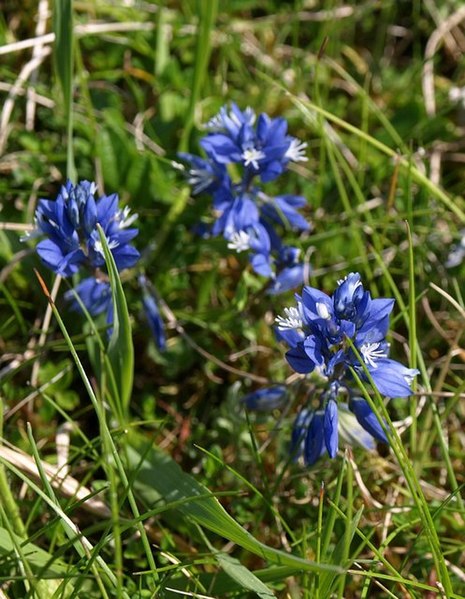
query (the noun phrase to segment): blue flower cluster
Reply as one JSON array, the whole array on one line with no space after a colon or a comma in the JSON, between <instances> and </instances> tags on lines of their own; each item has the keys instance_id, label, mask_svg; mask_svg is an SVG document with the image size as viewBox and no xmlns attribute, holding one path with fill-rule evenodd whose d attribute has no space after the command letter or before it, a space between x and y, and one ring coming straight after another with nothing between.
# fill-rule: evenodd
<instances>
[{"instance_id":1,"label":"blue flower cluster","mask_svg":"<svg viewBox=\"0 0 465 599\"><path fill-rule=\"evenodd\" d=\"M390 315L394 302L391 298L372 299L369 292L365 291L359 273L352 273L339 282L334 294L330 296L312 287L304 287L302 295L296 295L297 305L285 309L285 316L278 316L276 320L277 337L290 346L285 358L297 373L308 374L317 371L326 381L324 390L319 397L317 409L302 408L296 420L293 429L292 452L298 456L302 456L306 465L312 465L326 450L332 459L338 451L338 415L341 396L348 396L348 408L364 430L377 440L387 442L383 428L372 411L367 401L353 391L352 368L362 379L367 380L365 370L351 346L355 347L378 391L389 397L406 397L411 394L410 384L418 373L417 369L411 369L388 357L389 345L386 340ZM247 405L252 408L260 406L262 410L268 398L273 408L277 405L279 385L262 391L260 396L253 395L246 398Z\"/></svg>"},{"instance_id":2,"label":"blue flower cluster","mask_svg":"<svg viewBox=\"0 0 465 599\"><path fill-rule=\"evenodd\" d=\"M269 196L263 191L260 183L267 183L274 180L287 169L288 163L308 160L304 154L307 144L287 134L287 121L282 118L271 118L263 113L258 116L249 108L242 111L233 103L229 110L226 106L207 124L208 134L199 142L206 154L206 158L184 153L179 156L189 162L188 179L195 195L204 192L213 195L213 205L217 218L211 229L212 236L222 235L228 242L228 247L238 252L247 251L252 266L256 273L271 279L270 293L280 293L303 283L304 266L299 257L300 249L283 244L275 226L306 232L311 226L297 210L306 204L305 198L293 195ZM240 181L233 181L230 174L240 170ZM233 169L227 165L238 165Z\"/></svg>"},{"instance_id":3,"label":"blue flower cluster","mask_svg":"<svg viewBox=\"0 0 465 599\"><path fill-rule=\"evenodd\" d=\"M40 200L35 214L37 232L47 236L37 246L37 252L44 263L55 272L65 277L72 275L78 271L82 265L95 269L103 267L105 263L102 245L97 228L97 223L102 227L119 271L134 266L141 255L129 242L139 233L137 229L130 227L138 215L131 215L127 208L121 210L118 205L118 196L114 194L95 199L96 184L86 181L74 185L68 180L55 201L44 199Z\"/></svg>"},{"instance_id":4,"label":"blue flower cluster","mask_svg":"<svg viewBox=\"0 0 465 599\"><path fill-rule=\"evenodd\" d=\"M139 261L140 253L131 243L138 233L138 229L131 226L137 218L137 214L131 214L128 207L120 209L118 194L95 196L97 189L95 183L83 180L75 185L69 181L62 187L56 200L40 199L35 214L36 229L29 237L46 236L36 245L36 250L43 263L53 271L66 278L85 269L89 275L76 285L75 290L85 308L94 316L105 313L108 325L113 323L113 307L111 289L105 269L105 262L103 248L97 226L101 226L119 272L132 267ZM159 347L164 347L165 343L162 322L154 298L150 295L146 285L141 284L143 291L143 304L149 324ZM65 298L70 301L73 309L80 310L80 304L72 290L65 293Z\"/></svg>"}]
</instances>

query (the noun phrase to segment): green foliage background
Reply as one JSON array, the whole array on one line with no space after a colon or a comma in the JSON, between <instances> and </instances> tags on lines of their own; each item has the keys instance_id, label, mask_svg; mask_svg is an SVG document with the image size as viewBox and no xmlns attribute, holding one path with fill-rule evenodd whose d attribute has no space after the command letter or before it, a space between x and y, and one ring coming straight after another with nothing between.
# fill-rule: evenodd
<instances>
[{"instance_id":1,"label":"green foliage background","mask_svg":"<svg viewBox=\"0 0 465 599\"><path fill-rule=\"evenodd\" d=\"M36 457L36 476L7 460L0 484L0 583L7 597L180 597L177 591L215 597L465 597L463 484L464 418L464 265L448 270L443 264L464 223L464 105L450 99L450 89L464 85L465 34L458 18L461 2L325 2L265 0L142 2L73 2L73 37L64 1L54 4L58 45L37 46L37 65L31 70L32 46L18 47L17 42L36 39L39 9L37 2L6 2L0 20L0 210L0 370L4 446ZM288 240L302 248L312 267L308 283L330 293L337 279L357 269L374 297L396 296L391 340L393 357L422 369L417 391L411 400L392 400L387 409L402 434L402 449L423 496L412 493L406 466L387 447L371 453L349 448L334 461L323 458L311 471L289 462L287 447L293 414L301 398L298 393L287 414L245 414L240 398L247 392L291 375L272 330L273 318L294 301L292 293L272 298L264 293L264 281L252 273L242 255L231 255L222 239L201 239L192 230L198 221L212 222L209 197L192 197L176 163L178 150L198 153L203 124L230 101L288 120L291 133L308 143L308 158L271 185L271 191L305 195L314 231L297 239L289 231ZM147 335L139 292L131 273L122 276L128 311L120 314L132 328L135 361L132 396L127 407L129 380L119 380L122 410L109 413L100 382L103 361L98 342L104 323L95 326L69 311L63 300L64 280L55 303L71 339L67 343L54 317L40 341L47 301L32 271L36 267L50 290L54 279L19 235L32 220L37 198L53 197L74 167L79 179L95 180L101 192L118 194L139 216L137 246L142 252L142 267L168 308L168 350L161 355ZM66 422L71 426L70 474L105 503L107 511L85 511L76 496L47 486L38 462L57 463L56 431ZM428 114L425 102L425 51L440 27L448 30L435 47L433 90L437 108ZM116 338L110 360L114 367L129 342ZM74 524L94 547L83 552ZM17 518L11 517L7 485L17 505ZM53 21L46 10L45 33L52 33ZM434 533L438 538L441 560L434 559ZM82 359L80 368L70 354L70 344Z\"/></svg>"}]
</instances>

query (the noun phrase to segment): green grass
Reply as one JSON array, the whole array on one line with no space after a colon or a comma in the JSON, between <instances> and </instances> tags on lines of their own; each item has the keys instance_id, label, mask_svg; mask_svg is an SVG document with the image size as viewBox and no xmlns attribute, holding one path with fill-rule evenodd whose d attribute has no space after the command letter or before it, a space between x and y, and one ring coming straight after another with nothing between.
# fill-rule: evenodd
<instances>
[{"instance_id":1,"label":"green grass","mask_svg":"<svg viewBox=\"0 0 465 599\"><path fill-rule=\"evenodd\" d=\"M53 18L45 15L45 32L56 34L56 44L28 71L33 50L15 44L36 37L38 3L7 3L0 21L0 148L0 308L2 435L0 450L0 590L8 598L276 597L280 598L465 597L464 412L464 264L449 270L443 264L465 221L463 158L464 108L448 99L451 87L464 85L461 31L453 29L434 56L436 113L428 116L422 91L423 59L428 38L461 3L327 2L237 0L229 3L180 0L168 3L54 2ZM317 381L293 381L270 324L293 300L292 292L271 298L242 255L231 255L221 239L202 239L191 232L197 221L212 219L209 197L193 197L175 164L178 150L198 153L203 124L229 101L289 120L290 133L308 142L308 162L297 164L270 187L271 192L305 195L313 231L297 239L290 230L286 240L300 246L312 265L308 283L327 292L346 273L358 270L373 297L395 297L396 305L391 322L392 356L421 371L412 398L386 401L359 385L376 413L384 419L392 446L369 452L343 445L335 461L324 457L310 470L291 460L287 449L293 417L305 393L315 392ZM136 245L142 253L141 267L164 301L168 340L167 352L159 353L146 330L135 272L125 272L121 280L106 251L117 317L108 346L104 321L71 313L62 297L70 285L63 280L53 301L46 297L57 281L19 236L32 221L37 198L53 197L67 176L96 181L101 192L115 193L139 215ZM250 390L289 379L294 393L283 412L246 414L240 399ZM55 435L62 423L69 425L67 466L81 493L52 473L60 452Z\"/></svg>"}]
</instances>

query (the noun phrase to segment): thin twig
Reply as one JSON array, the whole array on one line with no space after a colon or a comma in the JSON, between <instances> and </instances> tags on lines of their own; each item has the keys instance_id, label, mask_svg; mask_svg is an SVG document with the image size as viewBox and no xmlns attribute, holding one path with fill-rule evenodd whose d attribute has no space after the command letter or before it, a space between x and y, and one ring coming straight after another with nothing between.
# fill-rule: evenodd
<instances>
[{"instance_id":1,"label":"thin twig","mask_svg":"<svg viewBox=\"0 0 465 599\"><path fill-rule=\"evenodd\" d=\"M425 51L425 59L423 68L422 85L426 111L429 117L436 115L436 107L434 83L434 66L433 59L439 45L445 36L465 18L465 6L463 6L441 23L441 24L431 35L427 43Z\"/></svg>"},{"instance_id":2,"label":"thin twig","mask_svg":"<svg viewBox=\"0 0 465 599\"><path fill-rule=\"evenodd\" d=\"M39 55L35 57L25 64L21 70L13 86L10 91L4 104L0 118L0 155L2 154L6 146L7 141L10 129L9 124L10 118L14 108L16 96L17 96L24 85L31 75L40 65L51 52L51 48L47 47L44 47Z\"/></svg>"},{"instance_id":3,"label":"thin twig","mask_svg":"<svg viewBox=\"0 0 465 599\"><path fill-rule=\"evenodd\" d=\"M179 322L174 314L168 306L163 300L159 299L159 304L170 326L176 330L187 342L195 350L204 357L214 363L221 368L236 375L252 380L261 384L270 384L270 380L264 377L243 371L227 364L216 357L198 345L190 336Z\"/></svg>"}]
</instances>

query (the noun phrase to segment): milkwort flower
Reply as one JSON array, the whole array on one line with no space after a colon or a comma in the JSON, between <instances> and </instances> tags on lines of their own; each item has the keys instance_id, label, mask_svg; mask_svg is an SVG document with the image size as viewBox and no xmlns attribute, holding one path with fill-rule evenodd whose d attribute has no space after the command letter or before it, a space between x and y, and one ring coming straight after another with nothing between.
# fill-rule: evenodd
<instances>
[{"instance_id":1,"label":"milkwort flower","mask_svg":"<svg viewBox=\"0 0 465 599\"><path fill-rule=\"evenodd\" d=\"M139 285L142 290L142 300L145 316L157 347L162 352L166 347L166 342L164 324L159 311L157 300L145 275L140 275L138 278Z\"/></svg>"},{"instance_id":2,"label":"milkwort flower","mask_svg":"<svg viewBox=\"0 0 465 599\"><path fill-rule=\"evenodd\" d=\"M394 300L385 298L372 299L369 292L365 291L359 273L350 273L345 279L341 280L332 296L308 286L304 287L302 295L296 295L296 305L285 309L284 316L276 317L276 331L278 338L286 342L290 348L286 354L287 361L296 372L304 374L317 373L325 380L324 389L318 398L316 409L305 405L301 410L294 424L292 440L292 452L298 456L302 456L305 463L310 466L326 451L332 459L337 454L340 405L344 405L344 419L346 423L348 410L366 432L364 446L373 445L373 439L383 442L388 442L383 428L368 404L353 388L352 368L364 381L368 379L357 355L361 357L373 383L381 394L390 397L406 397L411 394L410 384L419 371L405 367L401 363L388 358L389 348L386 338ZM349 397L348 404L342 402L343 397ZM355 353L348 341L356 348Z\"/></svg>"},{"instance_id":3,"label":"milkwort flower","mask_svg":"<svg viewBox=\"0 0 465 599\"><path fill-rule=\"evenodd\" d=\"M101 226L119 271L134 266L140 257L139 253L130 243L138 233L138 229L131 227L138 214L131 214L128 207L120 209L117 194L95 198L96 186L94 182L82 181L75 185L69 181L61 188L56 200L40 199L35 214L36 228L30 236L46 236L37 246L36 250L43 263L56 273L64 277L70 277L84 267L91 276L83 279L77 286L76 290L87 310L94 316L106 311L108 323L112 322L112 310L111 291L107 276L104 271L105 263L103 248L97 226ZM75 309L79 309L79 305L72 292L67 292L66 297Z\"/></svg>"},{"instance_id":4,"label":"milkwort flower","mask_svg":"<svg viewBox=\"0 0 465 599\"><path fill-rule=\"evenodd\" d=\"M303 283L304 264L298 261L299 249L283 245L276 227L298 231L310 231L310 225L298 210L306 205L306 199L300 196L288 195L269 197L260 186L275 179L286 170L289 163L307 160L305 153L307 144L287 134L287 122L282 118L273 119L262 113L257 117L252 109L247 108L242 112L234 102L229 110L226 106L207 125L207 135L199 142L206 154L206 158L184 153L179 156L190 164L187 173L187 180L196 195L203 192L213 195L213 208L217 217L211 229L212 235L221 235L227 240L228 248L240 252L247 252L252 267L257 274L271 279L269 293L277 294ZM238 165L241 179L233 181L228 170L230 164Z\"/></svg>"}]
</instances>

